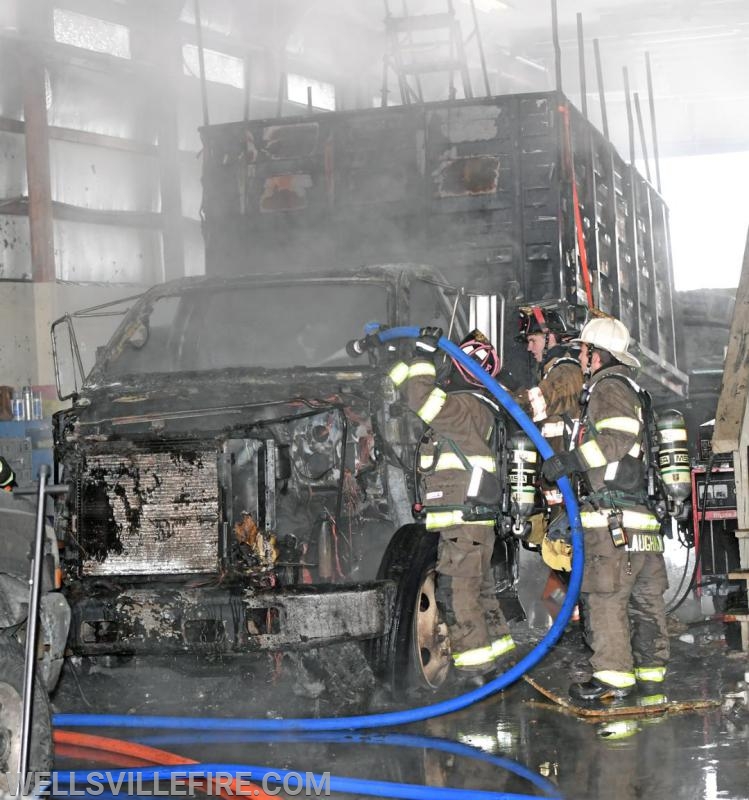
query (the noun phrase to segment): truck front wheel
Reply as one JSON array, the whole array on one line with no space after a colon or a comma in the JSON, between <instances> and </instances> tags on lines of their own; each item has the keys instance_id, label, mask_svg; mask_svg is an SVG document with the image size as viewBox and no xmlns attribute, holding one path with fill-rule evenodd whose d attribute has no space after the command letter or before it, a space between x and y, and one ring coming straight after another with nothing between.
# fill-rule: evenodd
<instances>
[{"instance_id":1,"label":"truck front wheel","mask_svg":"<svg viewBox=\"0 0 749 800\"><path fill-rule=\"evenodd\" d=\"M438 534L426 530L422 525L406 525L397 531L388 545L378 572L378 578L392 580L396 585L396 594L389 631L372 645L371 652L375 672L398 692L413 687L436 689L446 680L450 667L450 650L446 624L441 619L435 598Z\"/></svg>"}]
</instances>

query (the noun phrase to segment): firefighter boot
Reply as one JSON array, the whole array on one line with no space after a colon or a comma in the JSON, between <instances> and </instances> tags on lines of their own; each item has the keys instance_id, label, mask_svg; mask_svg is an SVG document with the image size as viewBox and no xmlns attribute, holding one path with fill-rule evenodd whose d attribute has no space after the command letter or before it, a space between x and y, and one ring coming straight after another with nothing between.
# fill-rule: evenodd
<instances>
[{"instance_id":1,"label":"firefighter boot","mask_svg":"<svg viewBox=\"0 0 749 800\"><path fill-rule=\"evenodd\" d=\"M609 684L593 676L590 681L571 684L569 688L569 694L572 699L580 701L591 701L625 697L631 694L635 688L635 684L620 687Z\"/></svg>"}]
</instances>

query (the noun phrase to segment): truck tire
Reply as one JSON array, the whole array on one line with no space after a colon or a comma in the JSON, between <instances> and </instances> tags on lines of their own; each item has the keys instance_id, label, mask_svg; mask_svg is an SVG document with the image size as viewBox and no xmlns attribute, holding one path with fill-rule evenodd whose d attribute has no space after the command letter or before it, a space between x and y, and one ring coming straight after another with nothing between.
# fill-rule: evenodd
<instances>
[{"instance_id":1,"label":"truck tire","mask_svg":"<svg viewBox=\"0 0 749 800\"><path fill-rule=\"evenodd\" d=\"M410 688L436 689L445 681L450 668L450 651L446 625L440 618L434 596L438 542L439 536L420 525L406 525L395 533L386 550L378 574L378 578L392 580L397 586L390 629L385 635L371 644L370 655L375 673L398 693Z\"/></svg>"},{"instance_id":2,"label":"truck tire","mask_svg":"<svg viewBox=\"0 0 749 800\"><path fill-rule=\"evenodd\" d=\"M15 639L4 635L0 637L0 793L9 791L5 773L10 773L13 781L18 771L18 762L21 746L23 701L22 697L24 674L24 651ZM51 719L47 692L38 677L35 683L29 764L29 772L47 772L51 770L53 757Z\"/></svg>"}]
</instances>

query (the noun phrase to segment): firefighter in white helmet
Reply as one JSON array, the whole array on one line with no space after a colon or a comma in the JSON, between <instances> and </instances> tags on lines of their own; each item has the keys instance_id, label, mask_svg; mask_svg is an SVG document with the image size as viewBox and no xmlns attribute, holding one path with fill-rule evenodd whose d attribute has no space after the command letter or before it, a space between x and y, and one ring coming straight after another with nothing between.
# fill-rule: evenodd
<instances>
[{"instance_id":1,"label":"firefighter in white helmet","mask_svg":"<svg viewBox=\"0 0 749 800\"><path fill-rule=\"evenodd\" d=\"M556 480L563 475L578 476L585 555L582 595L587 613L592 675L591 680L570 685L570 696L582 700L627 696L639 685L650 695L662 687L670 651L663 596L668 585L663 553L664 547L660 521L646 504L647 434L639 385L633 380L640 363L629 351L631 335L617 318L594 318L585 325L578 340L581 346L581 365L591 374L583 394L579 427L569 452L556 454L545 462L542 471L547 480Z\"/></svg>"}]
</instances>

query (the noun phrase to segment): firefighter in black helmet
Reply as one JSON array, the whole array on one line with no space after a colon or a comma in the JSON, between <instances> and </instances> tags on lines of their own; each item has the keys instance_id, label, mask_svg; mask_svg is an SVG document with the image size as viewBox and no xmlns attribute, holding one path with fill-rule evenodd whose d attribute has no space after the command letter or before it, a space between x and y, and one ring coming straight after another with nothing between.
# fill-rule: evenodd
<instances>
[{"instance_id":1,"label":"firefighter in black helmet","mask_svg":"<svg viewBox=\"0 0 749 800\"><path fill-rule=\"evenodd\" d=\"M449 630L452 658L457 678L476 683L516 646L497 600L491 564L500 494L496 474L496 456L493 447L497 411L474 378L457 360L447 361L447 375L435 365L435 355L440 359L437 343L443 332L438 328L423 328L416 342L414 357L409 363L398 362L389 373L394 384L405 391L407 404L428 427L426 442L422 441L419 457L421 496L427 529L439 536L436 598ZM474 330L460 344L461 350L492 376L498 375L500 366L497 352L483 334ZM484 514L475 512L488 499L481 494L491 494Z\"/></svg>"},{"instance_id":2,"label":"firefighter in black helmet","mask_svg":"<svg viewBox=\"0 0 749 800\"><path fill-rule=\"evenodd\" d=\"M15 485L15 476L14 472L6 460L0 456L0 489L7 491L11 491Z\"/></svg>"},{"instance_id":3,"label":"firefighter in black helmet","mask_svg":"<svg viewBox=\"0 0 749 800\"><path fill-rule=\"evenodd\" d=\"M579 413L579 401L584 379L576 351L570 345L570 340L577 334L556 310L534 306L520 308L519 331L515 341L524 343L537 368L538 384L515 391L514 398L539 427L541 433L556 453L568 448L574 423ZM562 496L556 485L542 480L542 487L549 512L549 523L543 533L537 532L533 538L542 545L542 554L547 564L555 570L571 572L571 548L563 515Z\"/></svg>"}]
</instances>

